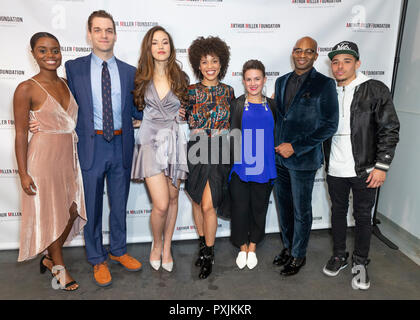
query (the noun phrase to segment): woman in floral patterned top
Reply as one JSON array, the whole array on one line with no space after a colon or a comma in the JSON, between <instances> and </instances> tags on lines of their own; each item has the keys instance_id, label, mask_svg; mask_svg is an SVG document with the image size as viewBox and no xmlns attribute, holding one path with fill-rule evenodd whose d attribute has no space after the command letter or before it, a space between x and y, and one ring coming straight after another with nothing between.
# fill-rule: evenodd
<instances>
[{"instance_id":1,"label":"woman in floral patterned top","mask_svg":"<svg viewBox=\"0 0 420 320\"><path fill-rule=\"evenodd\" d=\"M222 204L222 188L228 178L230 167L228 139L230 111L230 102L235 98L233 88L220 82L226 74L230 57L229 49L226 43L218 37L198 37L191 45L189 49L189 59L195 75L201 82L188 86L189 102L186 113L191 130L190 140L188 144L188 163L189 175L185 187L187 192L192 199L193 213L197 231L200 237L200 244L199 257L195 264L201 267L199 278L204 279L210 275L214 261L214 245L217 228L216 208Z\"/></svg>"}]
</instances>

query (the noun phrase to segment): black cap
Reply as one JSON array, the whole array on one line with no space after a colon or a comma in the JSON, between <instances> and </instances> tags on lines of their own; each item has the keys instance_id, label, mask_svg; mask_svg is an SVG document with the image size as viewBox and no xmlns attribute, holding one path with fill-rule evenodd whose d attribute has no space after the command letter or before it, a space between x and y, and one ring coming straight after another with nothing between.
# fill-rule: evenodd
<instances>
[{"instance_id":1,"label":"black cap","mask_svg":"<svg viewBox=\"0 0 420 320\"><path fill-rule=\"evenodd\" d=\"M327 54L331 61L335 55L340 54L348 54L352 55L357 59L359 59L359 52L358 47L355 43L348 41L343 41L335 45L330 53Z\"/></svg>"}]
</instances>

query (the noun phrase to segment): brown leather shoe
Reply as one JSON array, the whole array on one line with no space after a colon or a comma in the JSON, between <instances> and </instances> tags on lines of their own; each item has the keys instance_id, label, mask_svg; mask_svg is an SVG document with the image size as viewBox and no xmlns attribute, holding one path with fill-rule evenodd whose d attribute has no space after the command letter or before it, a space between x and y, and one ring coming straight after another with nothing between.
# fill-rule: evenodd
<instances>
[{"instance_id":1,"label":"brown leather shoe","mask_svg":"<svg viewBox=\"0 0 420 320\"><path fill-rule=\"evenodd\" d=\"M115 262L118 263L119 263L128 271L137 271L141 269L142 265L139 261L132 257L128 254L125 254L119 257L114 256L110 254L109 255L110 259Z\"/></svg>"},{"instance_id":2,"label":"brown leather shoe","mask_svg":"<svg viewBox=\"0 0 420 320\"><path fill-rule=\"evenodd\" d=\"M103 262L96 265L94 265L94 279L97 285L103 287L109 286L112 282L112 278L108 267L107 262Z\"/></svg>"}]
</instances>

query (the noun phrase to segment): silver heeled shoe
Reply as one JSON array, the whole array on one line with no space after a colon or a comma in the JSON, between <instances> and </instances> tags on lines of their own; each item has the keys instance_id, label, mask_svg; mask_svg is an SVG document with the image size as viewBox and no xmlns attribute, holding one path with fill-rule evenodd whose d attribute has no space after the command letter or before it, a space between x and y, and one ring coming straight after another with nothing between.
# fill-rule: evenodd
<instances>
[{"instance_id":1,"label":"silver heeled shoe","mask_svg":"<svg viewBox=\"0 0 420 320\"><path fill-rule=\"evenodd\" d=\"M162 267L165 271L170 272L172 272L173 268L173 260L172 262L166 263L162 263Z\"/></svg>"},{"instance_id":2,"label":"silver heeled shoe","mask_svg":"<svg viewBox=\"0 0 420 320\"><path fill-rule=\"evenodd\" d=\"M162 267L165 271L170 272L172 272L174 263L172 260L171 262L165 263L162 262ZM172 249L171 251L171 256L172 254Z\"/></svg>"},{"instance_id":3,"label":"silver heeled shoe","mask_svg":"<svg viewBox=\"0 0 420 320\"><path fill-rule=\"evenodd\" d=\"M161 260L150 260L150 259L149 257L149 262L153 269L157 271L160 269L161 264ZM153 250L154 246L154 240L152 240L151 251ZM163 265L162 266L163 268Z\"/></svg>"}]
</instances>

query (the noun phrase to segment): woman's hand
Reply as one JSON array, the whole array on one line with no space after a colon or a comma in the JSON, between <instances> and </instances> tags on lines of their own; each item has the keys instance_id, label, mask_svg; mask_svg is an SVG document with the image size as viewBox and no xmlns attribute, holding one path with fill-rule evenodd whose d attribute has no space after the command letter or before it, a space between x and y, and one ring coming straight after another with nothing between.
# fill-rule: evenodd
<instances>
[{"instance_id":1,"label":"woman's hand","mask_svg":"<svg viewBox=\"0 0 420 320\"><path fill-rule=\"evenodd\" d=\"M36 195L37 188L32 178L32 177L27 174L25 174L21 176L20 175L21 185L26 194L31 195Z\"/></svg>"},{"instance_id":2,"label":"woman's hand","mask_svg":"<svg viewBox=\"0 0 420 320\"><path fill-rule=\"evenodd\" d=\"M183 121L185 121L186 117L186 111L185 107L180 107L179 110L179 118Z\"/></svg>"},{"instance_id":3,"label":"woman's hand","mask_svg":"<svg viewBox=\"0 0 420 320\"><path fill-rule=\"evenodd\" d=\"M36 120L32 120L32 118L29 122L29 131L33 134L38 133L40 129L40 125L38 121Z\"/></svg>"}]
</instances>

